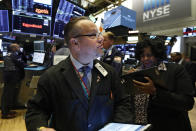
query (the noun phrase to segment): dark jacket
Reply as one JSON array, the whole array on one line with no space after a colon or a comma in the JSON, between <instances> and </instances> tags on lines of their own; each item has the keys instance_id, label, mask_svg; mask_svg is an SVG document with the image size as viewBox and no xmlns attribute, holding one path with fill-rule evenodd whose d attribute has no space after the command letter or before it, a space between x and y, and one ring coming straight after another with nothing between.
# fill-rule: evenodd
<instances>
[{"instance_id":1,"label":"dark jacket","mask_svg":"<svg viewBox=\"0 0 196 131\"><path fill-rule=\"evenodd\" d=\"M191 131L191 127L188 115L188 111L192 109L194 104L193 93L194 95L194 90L190 79L183 66L175 64L169 63L167 65L166 63L167 71L160 71L160 78L165 81L166 85L166 87L162 87L159 85L155 85L157 89L155 97L151 97L148 109L148 118L149 122L153 125L152 131Z\"/></svg>"},{"instance_id":2,"label":"dark jacket","mask_svg":"<svg viewBox=\"0 0 196 131\"><path fill-rule=\"evenodd\" d=\"M4 58L4 81L7 82L15 82L19 81L23 79L25 75L24 68L26 65L24 57L22 54L23 53L17 52L9 52Z\"/></svg>"},{"instance_id":3,"label":"dark jacket","mask_svg":"<svg viewBox=\"0 0 196 131\"><path fill-rule=\"evenodd\" d=\"M108 52L105 54L104 55L102 59L102 61L110 65L115 68L115 69L120 76L122 73L122 61L124 57L122 53L121 54L121 50L120 52L116 47L113 47L112 50L111 54L108 54ZM116 56L121 57L121 61L120 62L116 62L114 59Z\"/></svg>"},{"instance_id":4,"label":"dark jacket","mask_svg":"<svg viewBox=\"0 0 196 131\"><path fill-rule=\"evenodd\" d=\"M195 92L194 96L196 97L196 89L195 85L196 79L196 63L188 62L187 62L183 60L182 63L182 64L185 68L189 75L192 81L193 87L194 85Z\"/></svg>"},{"instance_id":5,"label":"dark jacket","mask_svg":"<svg viewBox=\"0 0 196 131\"><path fill-rule=\"evenodd\" d=\"M50 126L58 131L96 131L102 127L107 123L113 120L117 122L130 122L131 117L129 113L130 107L129 96L124 94L123 89L120 85L120 81L116 75L114 70L109 66L99 61L95 60L93 64L100 63L103 67L109 73L105 78L94 66L92 72L91 94L89 100L84 96L82 88L80 82L69 57L67 59L61 62L57 65L52 67L43 74L40 78L38 85L37 94L29 101L28 105L28 109L26 115L26 126L28 131L36 131L37 128L43 126L48 126L48 121L50 118Z\"/></svg>"}]
</instances>

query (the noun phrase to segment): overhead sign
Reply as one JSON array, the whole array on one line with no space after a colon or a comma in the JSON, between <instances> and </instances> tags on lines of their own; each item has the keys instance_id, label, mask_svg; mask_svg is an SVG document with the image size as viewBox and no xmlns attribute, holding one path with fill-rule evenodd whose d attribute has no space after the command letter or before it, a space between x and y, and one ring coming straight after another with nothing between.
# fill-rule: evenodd
<instances>
[{"instance_id":1,"label":"overhead sign","mask_svg":"<svg viewBox=\"0 0 196 131\"><path fill-rule=\"evenodd\" d=\"M174 20L179 18L183 18L190 17L191 15L191 0L134 0L133 3L133 11L134 9L137 13L137 27L148 25L149 27L149 23L154 23L152 24L165 22L167 21Z\"/></svg>"},{"instance_id":2,"label":"overhead sign","mask_svg":"<svg viewBox=\"0 0 196 131\"><path fill-rule=\"evenodd\" d=\"M122 26L127 27L134 30L135 28L136 30L136 12L133 10L127 8L123 6L119 6L116 8L106 12L104 15L104 29L106 29L118 26Z\"/></svg>"},{"instance_id":3,"label":"overhead sign","mask_svg":"<svg viewBox=\"0 0 196 131\"><path fill-rule=\"evenodd\" d=\"M156 0L144 0L144 7L143 18L143 22L152 20L157 19L163 17L169 16L170 14L170 0L160 0L162 1Z\"/></svg>"}]
</instances>

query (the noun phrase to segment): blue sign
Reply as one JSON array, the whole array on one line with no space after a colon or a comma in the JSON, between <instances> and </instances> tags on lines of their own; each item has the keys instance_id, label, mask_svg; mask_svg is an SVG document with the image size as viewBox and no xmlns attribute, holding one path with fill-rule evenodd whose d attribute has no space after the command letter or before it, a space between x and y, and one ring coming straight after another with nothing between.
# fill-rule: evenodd
<instances>
[{"instance_id":1,"label":"blue sign","mask_svg":"<svg viewBox=\"0 0 196 131\"><path fill-rule=\"evenodd\" d=\"M124 26L134 30L135 28L136 30L136 12L123 6L120 6L116 8L105 13L104 16L104 29L107 29L118 26Z\"/></svg>"}]
</instances>

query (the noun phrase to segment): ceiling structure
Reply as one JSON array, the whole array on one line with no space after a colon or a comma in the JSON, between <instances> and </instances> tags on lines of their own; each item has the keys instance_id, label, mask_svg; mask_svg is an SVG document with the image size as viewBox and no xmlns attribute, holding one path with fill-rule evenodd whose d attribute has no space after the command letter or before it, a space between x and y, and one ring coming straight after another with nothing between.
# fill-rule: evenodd
<instances>
[{"instance_id":1,"label":"ceiling structure","mask_svg":"<svg viewBox=\"0 0 196 131\"><path fill-rule=\"evenodd\" d=\"M122 5L120 4L126 0L66 0L68 1L76 4L80 6L85 9L86 9L87 14L86 15L94 14L95 15L101 11L107 10L112 7L107 7L111 5L114 7L115 6ZM12 0L1 0L0 3L0 9L5 9L12 10ZM61 0L53 0L53 13L51 14L57 14L55 13L58 7L59 1Z\"/></svg>"},{"instance_id":2,"label":"ceiling structure","mask_svg":"<svg viewBox=\"0 0 196 131\"><path fill-rule=\"evenodd\" d=\"M94 16L95 16L100 13L104 11L106 11L111 8L115 7L119 5L122 5L120 4L126 0L66 0L68 1L78 5L86 10L85 16L89 16L90 14ZM12 0L0 0L0 9L3 10L8 10L10 15L11 13L12 15ZM40 36L29 37L29 35L23 34L8 33L4 33L4 35L11 35L20 36L18 37L19 39L21 35L23 40L25 38L31 41L31 39L37 39L42 38L41 36L39 37ZM52 15L52 19L54 19L56 14L56 13L60 0L53 0ZM46 36L46 38L49 37L51 36ZM63 40L60 41L63 42ZM10 17L11 19L11 14ZM51 28L53 28L52 26Z\"/></svg>"}]
</instances>

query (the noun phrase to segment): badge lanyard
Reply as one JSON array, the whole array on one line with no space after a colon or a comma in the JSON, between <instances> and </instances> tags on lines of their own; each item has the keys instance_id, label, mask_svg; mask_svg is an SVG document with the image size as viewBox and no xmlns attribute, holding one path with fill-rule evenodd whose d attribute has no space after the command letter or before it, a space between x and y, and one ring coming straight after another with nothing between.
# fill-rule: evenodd
<instances>
[{"instance_id":1,"label":"badge lanyard","mask_svg":"<svg viewBox=\"0 0 196 131\"><path fill-rule=\"evenodd\" d=\"M73 61L72 64L76 72L77 73L80 80L80 82L84 91L86 96L87 96L87 99L90 95L90 94L89 90L82 79L82 78L79 72L76 68L74 64L73 65Z\"/></svg>"}]
</instances>

